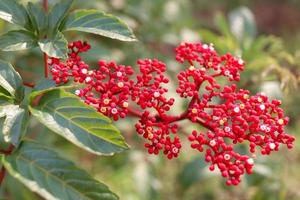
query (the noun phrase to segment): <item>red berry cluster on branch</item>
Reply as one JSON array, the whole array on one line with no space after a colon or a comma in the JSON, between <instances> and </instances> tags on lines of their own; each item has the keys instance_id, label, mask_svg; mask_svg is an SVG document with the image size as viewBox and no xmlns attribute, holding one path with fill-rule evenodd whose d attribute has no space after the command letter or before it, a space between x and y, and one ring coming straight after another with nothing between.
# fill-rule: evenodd
<instances>
[{"instance_id":1,"label":"red berry cluster on branch","mask_svg":"<svg viewBox=\"0 0 300 200\"><path fill-rule=\"evenodd\" d=\"M177 116L168 115L168 112L176 99L166 97L167 89L164 85L170 81L165 77L166 65L161 61L154 59L138 60L139 70L134 81L132 76L135 74L131 66L118 65L114 62L98 61L98 69L89 69L88 65L81 60L79 53L84 52L90 49L90 45L84 42L78 41L69 44L69 58L64 62L54 58L49 60L53 79L59 84L68 82L70 78L84 85L82 89L75 91L76 95L80 97L88 104L94 107L103 114L116 120L130 114L140 118L136 126L137 132L145 138L147 142L145 146L150 154L157 154L161 151L170 159L178 156L182 145L177 135L178 121L187 119L206 128L206 132L193 131L188 138L192 148L205 153L205 161L211 163L209 169L214 170L216 166L220 171L223 177L227 178L226 183L236 185L241 181L241 176L245 173L251 174L254 163L253 157L238 153L234 144L241 143L249 144L249 153L255 153L256 149L260 149L261 154L269 154L274 151L278 151L280 146L284 144L289 148L293 148L294 137L285 133L284 128L288 122L288 118L284 116L284 111L279 107L281 102L277 100L269 100L267 96L261 93L251 96L249 90L237 89L235 84L230 84L223 86L217 82L220 77L225 77L230 82L241 80L239 72L244 69L244 61L229 54L219 56L212 45L197 43L182 43L176 49L176 60L183 65L188 63L189 67L178 74L179 85L176 91L181 97L191 99L185 112ZM139 111L130 104L134 102L140 107Z\"/></svg>"}]
</instances>

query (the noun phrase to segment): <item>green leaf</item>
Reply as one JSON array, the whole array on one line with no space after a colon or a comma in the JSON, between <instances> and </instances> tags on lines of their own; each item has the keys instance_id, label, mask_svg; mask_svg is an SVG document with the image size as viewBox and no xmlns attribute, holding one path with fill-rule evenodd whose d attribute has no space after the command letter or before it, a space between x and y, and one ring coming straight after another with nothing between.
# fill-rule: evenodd
<instances>
[{"instance_id":1,"label":"green leaf","mask_svg":"<svg viewBox=\"0 0 300 200\"><path fill-rule=\"evenodd\" d=\"M59 58L67 58L67 56L68 46L67 48L68 43L64 36L61 32L57 32L56 36L53 38L49 38L40 40L38 43L42 51L48 55L52 57Z\"/></svg>"},{"instance_id":2,"label":"green leaf","mask_svg":"<svg viewBox=\"0 0 300 200\"><path fill-rule=\"evenodd\" d=\"M64 159L52 150L49 149L35 142L24 141L19 149L14 152L11 156L5 156L2 161L5 167L11 175L20 181L31 190L37 193L46 199L53 200L98 200L115 200L119 198L116 195L110 191L108 187L102 183L94 179L86 172L78 168L71 162Z\"/></svg>"},{"instance_id":3,"label":"green leaf","mask_svg":"<svg viewBox=\"0 0 300 200\"><path fill-rule=\"evenodd\" d=\"M15 146L18 146L20 141L22 137L26 133L28 118L28 112L22 108L21 108L17 105L7 105L5 106L1 106L0 109L0 117L4 117L5 115L5 120L3 124L2 131L3 137L5 142L10 143L11 143Z\"/></svg>"},{"instance_id":4,"label":"green leaf","mask_svg":"<svg viewBox=\"0 0 300 200\"><path fill-rule=\"evenodd\" d=\"M136 41L136 39L130 28L123 22L118 18L112 15L106 14L102 12L95 10L77 10L70 14L66 20L65 24L62 28L62 31L79 31L91 33L107 37L124 41Z\"/></svg>"},{"instance_id":5,"label":"green leaf","mask_svg":"<svg viewBox=\"0 0 300 200\"><path fill-rule=\"evenodd\" d=\"M10 31L0 36L0 49L4 51L13 51L29 49L37 46L37 40L36 38L31 32L23 30L17 30L13 31Z\"/></svg>"},{"instance_id":6,"label":"green leaf","mask_svg":"<svg viewBox=\"0 0 300 200\"><path fill-rule=\"evenodd\" d=\"M0 85L16 99L20 101L21 100L22 100L24 93L24 89L21 77L20 76L14 69L11 64L8 63L4 61L0 60Z\"/></svg>"},{"instance_id":7,"label":"green leaf","mask_svg":"<svg viewBox=\"0 0 300 200\"><path fill-rule=\"evenodd\" d=\"M23 5L19 4L16 0L1 0L0 3L0 18L11 23L18 25L22 27L26 27L29 23L28 15L27 14L26 10Z\"/></svg>"},{"instance_id":8,"label":"green leaf","mask_svg":"<svg viewBox=\"0 0 300 200\"><path fill-rule=\"evenodd\" d=\"M54 6L50 12L49 15L49 31L56 32L59 27L64 19L65 19L68 14L69 11L74 1L75 0L66 0L64 1L63 1L54 5Z\"/></svg>"},{"instance_id":9,"label":"green leaf","mask_svg":"<svg viewBox=\"0 0 300 200\"><path fill-rule=\"evenodd\" d=\"M29 2L27 6L28 13L35 30L36 30L39 35L42 36L46 33L48 26L48 19L46 14L42 7L38 4L37 3L33 4L34 3Z\"/></svg>"},{"instance_id":10,"label":"green leaf","mask_svg":"<svg viewBox=\"0 0 300 200\"><path fill-rule=\"evenodd\" d=\"M111 124L111 120L98 112L90 106L88 106L80 100L77 96L59 89L33 92L30 98L31 100L30 111L39 121L55 132L64 137L71 142L94 154L101 155L111 155L114 153L120 152L128 148L128 147L119 131ZM38 105L34 105L36 98L40 98Z\"/></svg>"}]
</instances>

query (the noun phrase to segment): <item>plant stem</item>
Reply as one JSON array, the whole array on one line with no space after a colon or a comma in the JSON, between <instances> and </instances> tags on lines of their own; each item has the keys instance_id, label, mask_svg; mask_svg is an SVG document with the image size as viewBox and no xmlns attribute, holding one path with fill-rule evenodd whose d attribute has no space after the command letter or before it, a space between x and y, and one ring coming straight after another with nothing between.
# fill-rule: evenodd
<instances>
[{"instance_id":1,"label":"plant stem","mask_svg":"<svg viewBox=\"0 0 300 200\"><path fill-rule=\"evenodd\" d=\"M49 77L49 73L48 69L49 71L48 62L48 56L45 52L43 55L44 55L44 74L45 78L48 78ZM48 11L48 0L43 0L43 7L45 12L47 13ZM47 38L47 35L44 37Z\"/></svg>"},{"instance_id":2,"label":"plant stem","mask_svg":"<svg viewBox=\"0 0 300 200\"><path fill-rule=\"evenodd\" d=\"M43 7L46 12L48 12L48 0L43 0Z\"/></svg>"},{"instance_id":3,"label":"plant stem","mask_svg":"<svg viewBox=\"0 0 300 200\"><path fill-rule=\"evenodd\" d=\"M28 87L33 88L35 87L35 84L34 83L24 82L23 81L23 85Z\"/></svg>"},{"instance_id":4,"label":"plant stem","mask_svg":"<svg viewBox=\"0 0 300 200\"><path fill-rule=\"evenodd\" d=\"M0 172L0 186L2 183L6 173L6 170L3 165Z\"/></svg>"},{"instance_id":5,"label":"plant stem","mask_svg":"<svg viewBox=\"0 0 300 200\"><path fill-rule=\"evenodd\" d=\"M45 78L48 78L49 77L48 68L48 56L45 52L44 54L44 74Z\"/></svg>"},{"instance_id":6,"label":"plant stem","mask_svg":"<svg viewBox=\"0 0 300 200\"><path fill-rule=\"evenodd\" d=\"M1 149L0 148L0 153L3 154L7 155L11 154L13 150L15 147L13 144L9 144L11 145L6 149L5 150Z\"/></svg>"}]
</instances>

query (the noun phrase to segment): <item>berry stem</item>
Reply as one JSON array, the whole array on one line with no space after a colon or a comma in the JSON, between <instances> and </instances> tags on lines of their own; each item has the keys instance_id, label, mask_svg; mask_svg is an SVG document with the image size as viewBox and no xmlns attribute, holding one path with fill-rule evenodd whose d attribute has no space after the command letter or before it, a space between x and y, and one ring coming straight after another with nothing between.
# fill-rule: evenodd
<instances>
[{"instance_id":1,"label":"berry stem","mask_svg":"<svg viewBox=\"0 0 300 200\"><path fill-rule=\"evenodd\" d=\"M206 123L203 119L199 118L197 118L197 122L203 126L204 127L212 131L214 131L214 129Z\"/></svg>"},{"instance_id":2,"label":"berry stem","mask_svg":"<svg viewBox=\"0 0 300 200\"><path fill-rule=\"evenodd\" d=\"M138 117L142 117L142 113L138 110L132 108L128 108L128 113L132 116Z\"/></svg>"}]
</instances>

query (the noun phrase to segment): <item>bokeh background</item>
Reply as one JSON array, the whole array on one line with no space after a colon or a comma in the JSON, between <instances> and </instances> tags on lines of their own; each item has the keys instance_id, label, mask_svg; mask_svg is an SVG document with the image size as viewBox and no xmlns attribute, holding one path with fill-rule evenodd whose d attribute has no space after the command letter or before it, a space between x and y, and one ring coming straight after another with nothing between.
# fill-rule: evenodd
<instances>
[{"instance_id":1,"label":"bokeh background","mask_svg":"<svg viewBox=\"0 0 300 200\"><path fill-rule=\"evenodd\" d=\"M300 0L232 0L228 1L216 0L96 0L76 0L73 9L92 8L111 13L125 20L133 30L139 41L134 43L126 43L86 34L69 33L67 37L69 41L80 39L89 41L93 49L88 53L84 55L85 60L94 67L98 59L114 60L120 63L135 66L137 58L158 58L167 63L169 76L172 82L168 85L172 96L176 95L174 91L177 85L176 76L179 70L187 67L174 62L174 48L182 41L200 41L214 44L216 49L221 53L230 52L237 56L241 56L247 63L240 82L237 86L249 89L252 93L265 92L272 98L278 98L282 100L286 113L291 119L286 131L297 137L300 136L300 96L299 92L300 58ZM65 157L74 161L83 168L92 173L94 177L109 185L111 189L119 195L122 200L254 200L300 200L300 140L296 140L294 149L288 151L285 146L271 156L265 156L257 155L256 163L253 176L245 176L241 184L235 187L228 187L220 174L210 172L201 154L190 149L185 136L193 129L202 129L187 122L180 122L181 129L180 133L184 146L180 157L171 161L162 156L148 155L143 146L143 139L137 136L133 125L137 119L131 118L118 121L115 125L120 128L127 141L132 146L129 151L110 157L99 157L86 153L32 120L27 137L33 137L47 145L55 147L58 152ZM32 82L40 79L43 75L42 55L38 50L17 52L16 54L0 52L0 57L13 63L25 80ZM1 188L1 193L13 200L33 200L41 198L33 194L12 178L7 176L5 186ZM178 99L175 108L170 112L177 113L183 110L186 102ZM14 28L0 20L0 32L3 33ZM51 6L56 0L49 0Z\"/></svg>"}]
</instances>

